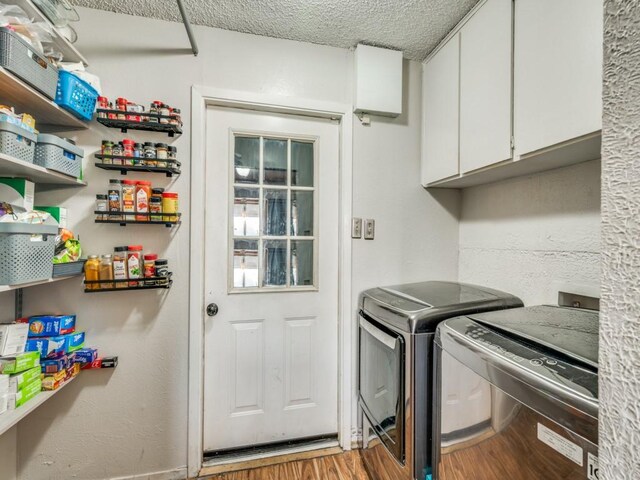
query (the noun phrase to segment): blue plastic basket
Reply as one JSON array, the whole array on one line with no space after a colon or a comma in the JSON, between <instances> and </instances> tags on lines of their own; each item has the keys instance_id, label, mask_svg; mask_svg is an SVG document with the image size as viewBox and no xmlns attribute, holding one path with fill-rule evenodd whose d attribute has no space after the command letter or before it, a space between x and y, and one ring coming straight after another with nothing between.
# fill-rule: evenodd
<instances>
[{"instance_id":1,"label":"blue plastic basket","mask_svg":"<svg viewBox=\"0 0 640 480\"><path fill-rule=\"evenodd\" d=\"M55 102L61 107L67 110L78 118L85 120L91 120L94 112L98 96L98 92L93 87L83 80L71 73L66 71L60 71Z\"/></svg>"}]
</instances>

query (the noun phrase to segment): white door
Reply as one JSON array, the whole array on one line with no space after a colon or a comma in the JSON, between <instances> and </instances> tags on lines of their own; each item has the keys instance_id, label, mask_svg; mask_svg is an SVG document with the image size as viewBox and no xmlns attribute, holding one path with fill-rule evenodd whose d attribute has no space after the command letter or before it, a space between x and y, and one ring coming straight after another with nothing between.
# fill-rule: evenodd
<instances>
[{"instance_id":1,"label":"white door","mask_svg":"<svg viewBox=\"0 0 640 480\"><path fill-rule=\"evenodd\" d=\"M511 158L512 112L512 0L488 0L460 30L460 169L462 173L467 173Z\"/></svg>"},{"instance_id":2,"label":"white door","mask_svg":"<svg viewBox=\"0 0 640 480\"><path fill-rule=\"evenodd\" d=\"M445 179L459 174L459 94L460 56L460 35L456 34L453 38L436 53L423 67L423 112L422 185Z\"/></svg>"},{"instance_id":3,"label":"white door","mask_svg":"<svg viewBox=\"0 0 640 480\"><path fill-rule=\"evenodd\" d=\"M219 314L205 318L204 448L208 452L324 435L337 435L338 303L339 125L334 121L307 117L210 107L207 113L206 204L205 304L217 303Z\"/></svg>"}]
</instances>

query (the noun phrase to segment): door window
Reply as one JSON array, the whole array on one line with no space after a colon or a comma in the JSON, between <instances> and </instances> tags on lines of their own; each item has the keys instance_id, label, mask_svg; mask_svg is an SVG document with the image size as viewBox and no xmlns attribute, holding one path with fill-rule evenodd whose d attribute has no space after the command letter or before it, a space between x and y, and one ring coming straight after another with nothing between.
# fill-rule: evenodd
<instances>
[{"instance_id":1,"label":"door window","mask_svg":"<svg viewBox=\"0 0 640 480\"><path fill-rule=\"evenodd\" d=\"M231 237L233 248L230 254L230 263L233 273L230 277L230 292L270 292L282 290L317 289L317 249L316 140L288 137L275 137L245 134L233 134L233 193L231 215Z\"/></svg>"}]
</instances>

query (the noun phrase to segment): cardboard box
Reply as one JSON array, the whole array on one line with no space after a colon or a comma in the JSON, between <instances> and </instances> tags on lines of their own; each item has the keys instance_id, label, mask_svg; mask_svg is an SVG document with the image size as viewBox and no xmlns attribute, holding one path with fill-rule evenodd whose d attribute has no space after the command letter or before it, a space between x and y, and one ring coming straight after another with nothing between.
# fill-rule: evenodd
<instances>
[{"instance_id":1,"label":"cardboard box","mask_svg":"<svg viewBox=\"0 0 640 480\"><path fill-rule=\"evenodd\" d=\"M64 384L65 379L57 379L52 376L46 376L42 381L42 387L41 387L43 391L49 391L56 390Z\"/></svg>"},{"instance_id":2,"label":"cardboard box","mask_svg":"<svg viewBox=\"0 0 640 480\"><path fill-rule=\"evenodd\" d=\"M10 394L7 396L8 400L8 409L13 410L21 406L33 398L41 392L42 386L42 382L39 375L35 380L24 386L23 389L14 394Z\"/></svg>"},{"instance_id":3,"label":"cardboard box","mask_svg":"<svg viewBox=\"0 0 640 480\"><path fill-rule=\"evenodd\" d=\"M72 353L83 348L85 341L85 332L76 332L71 334L65 335L66 339L66 347L65 349L67 353Z\"/></svg>"},{"instance_id":4,"label":"cardboard box","mask_svg":"<svg viewBox=\"0 0 640 480\"><path fill-rule=\"evenodd\" d=\"M36 351L40 353L41 358L57 358L80 349L84 346L84 342L85 336L84 332L76 332L71 334L48 337L34 338L27 339L26 351Z\"/></svg>"},{"instance_id":5,"label":"cardboard box","mask_svg":"<svg viewBox=\"0 0 640 480\"><path fill-rule=\"evenodd\" d=\"M40 365L40 357L38 352L26 352L24 353L4 358L0 358L0 373L5 374L10 374L19 373L38 366Z\"/></svg>"},{"instance_id":6,"label":"cardboard box","mask_svg":"<svg viewBox=\"0 0 640 480\"><path fill-rule=\"evenodd\" d=\"M107 357L99 358L90 363L82 364L81 369L87 369L110 368L116 368L118 364L118 359L117 355L112 357Z\"/></svg>"},{"instance_id":7,"label":"cardboard box","mask_svg":"<svg viewBox=\"0 0 640 480\"><path fill-rule=\"evenodd\" d=\"M93 348L83 348L75 352L75 361L79 363L89 363L97 359L98 353L97 349Z\"/></svg>"},{"instance_id":8,"label":"cardboard box","mask_svg":"<svg viewBox=\"0 0 640 480\"><path fill-rule=\"evenodd\" d=\"M25 346L27 339L28 329L28 325L22 324L17 324L0 324L0 356L10 356L22 353L25 351Z\"/></svg>"},{"instance_id":9,"label":"cardboard box","mask_svg":"<svg viewBox=\"0 0 640 480\"><path fill-rule=\"evenodd\" d=\"M54 374L60 371L64 370L68 368L72 365L72 361L68 355L64 355L60 357L52 359L45 359L41 360L41 373L46 374Z\"/></svg>"},{"instance_id":10,"label":"cardboard box","mask_svg":"<svg viewBox=\"0 0 640 480\"><path fill-rule=\"evenodd\" d=\"M57 221L59 228L67 228L68 221L67 220L67 210L65 207L51 206L34 206L35 210L46 212L48 213Z\"/></svg>"},{"instance_id":11,"label":"cardboard box","mask_svg":"<svg viewBox=\"0 0 640 480\"><path fill-rule=\"evenodd\" d=\"M18 374L11 375L9 381L9 393L16 393L21 390L37 378L40 378L41 371L39 366L35 367Z\"/></svg>"},{"instance_id":12,"label":"cardboard box","mask_svg":"<svg viewBox=\"0 0 640 480\"><path fill-rule=\"evenodd\" d=\"M19 319L17 322L28 323L29 327L28 335L30 338L37 337L46 337L64 335L75 332L76 315L40 315L27 318Z\"/></svg>"},{"instance_id":13,"label":"cardboard box","mask_svg":"<svg viewBox=\"0 0 640 480\"><path fill-rule=\"evenodd\" d=\"M35 190L34 183L25 179L15 178L0 177L0 202L5 202L22 207L29 211L34 209L34 192Z\"/></svg>"}]
</instances>

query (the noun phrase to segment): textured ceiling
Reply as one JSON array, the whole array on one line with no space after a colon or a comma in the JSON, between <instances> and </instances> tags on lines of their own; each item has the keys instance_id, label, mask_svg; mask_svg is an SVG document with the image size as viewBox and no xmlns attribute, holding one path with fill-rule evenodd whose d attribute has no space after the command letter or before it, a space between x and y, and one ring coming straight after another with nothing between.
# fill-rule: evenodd
<instances>
[{"instance_id":1,"label":"textured ceiling","mask_svg":"<svg viewBox=\"0 0 640 480\"><path fill-rule=\"evenodd\" d=\"M474 5L478 0L265 0L183 0L193 24L202 25L246 33L308 42L345 48L349 48L361 43L402 50L407 59L422 60ZM176 21L181 21L177 4L174 0L73 0L75 5L115 12Z\"/></svg>"}]
</instances>

